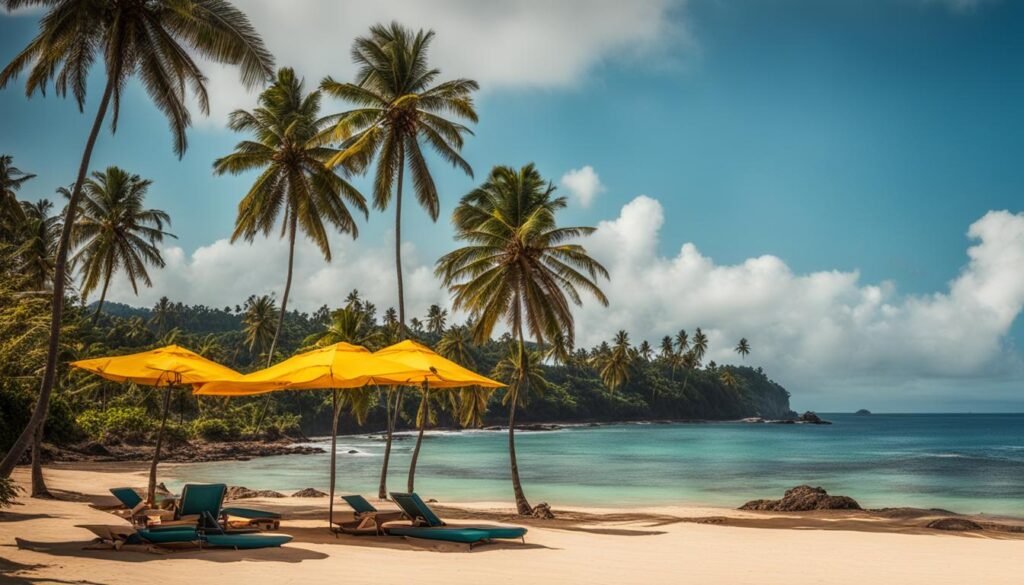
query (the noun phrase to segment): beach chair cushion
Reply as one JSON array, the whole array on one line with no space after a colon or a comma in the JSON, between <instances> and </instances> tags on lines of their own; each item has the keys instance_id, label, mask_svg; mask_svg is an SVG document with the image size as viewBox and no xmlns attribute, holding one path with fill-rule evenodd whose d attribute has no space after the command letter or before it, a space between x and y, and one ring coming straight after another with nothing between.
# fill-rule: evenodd
<instances>
[{"instance_id":1,"label":"beach chair cushion","mask_svg":"<svg viewBox=\"0 0 1024 585\"><path fill-rule=\"evenodd\" d=\"M202 538L194 525L192 526L154 527L137 530L137 534L144 540L154 544L163 544L180 543L199 542Z\"/></svg>"},{"instance_id":2,"label":"beach chair cushion","mask_svg":"<svg viewBox=\"0 0 1024 585\"><path fill-rule=\"evenodd\" d=\"M495 539L518 539L524 537L527 531L524 527L482 526L416 526L390 523L384 527L389 535L468 544L472 544Z\"/></svg>"},{"instance_id":3,"label":"beach chair cushion","mask_svg":"<svg viewBox=\"0 0 1024 585\"><path fill-rule=\"evenodd\" d=\"M108 491L126 508L131 510L144 503L144 499L136 493L134 489L126 487L120 487L116 488L112 488Z\"/></svg>"},{"instance_id":4,"label":"beach chair cushion","mask_svg":"<svg viewBox=\"0 0 1024 585\"><path fill-rule=\"evenodd\" d=\"M221 509L221 513L231 516L253 520L281 520L281 515L277 513L252 509L235 507L226 507Z\"/></svg>"},{"instance_id":5,"label":"beach chair cushion","mask_svg":"<svg viewBox=\"0 0 1024 585\"><path fill-rule=\"evenodd\" d=\"M431 527L444 526L444 523L416 493L403 493L391 492L392 498L395 502L410 519L416 524L424 524Z\"/></svg>"},{"instance_id":6,"label":"beach chair cushion","mask_svg":"<svg viewBox=\"0 0 1024 585\"><path fill-rule=\"evenodd\" d=\"M341 497L349 506L359 514L373 513L378 511L374 506L361 495L347 495Z\"/></svg>"},{"instance_id":7,"label":"beach chair cushion","mask_svg":"<svg viewBox=\"0 0 1024 585\"><path fill-rule=\"evenodd\" d=\"M247 533L243 534L237 534L228 533L224 534L207 534L203 537L205 541L209 546L226 547L238 549L250 549L274 547L278 547L292 540L292 536L278 533L274 534Z\"/></svg>"}]
</instances>

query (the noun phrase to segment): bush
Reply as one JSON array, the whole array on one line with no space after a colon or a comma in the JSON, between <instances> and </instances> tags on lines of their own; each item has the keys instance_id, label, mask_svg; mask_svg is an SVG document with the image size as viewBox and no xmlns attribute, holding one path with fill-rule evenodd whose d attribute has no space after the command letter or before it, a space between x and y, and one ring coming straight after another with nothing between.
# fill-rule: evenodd
<instances>
[{"instance_id":1,"label":"bush","mask_svg":"<svg viewBox=\"0 0 1024 585\"><path fill-rule=\"evenodd\" d=\"M187 425L180 425L176 423L168 422L164 432L164 441L170 446L187 444L192 435L192 429Z\"/></svg>"},{"instance_id":2,"label":"bush","mask_svg":"<svg viewBox=\"0 0 1024 585\"><path fill-rule=\"evenodd\" d=\"M0 478L0 508L10 507L14 503L14 499L21 490L21 488L15 484L11 478Z\"/></svg>"},{"instance_id":3,"label":"bush","mask_svg":"<svg viewBox=\"0 0 1024 585\"><path fill-rule=\"evenodd\" d=\"M147 414L145 409L140 407L122 407L111 407L104 411L94 409L86 410L75 419L78 424L91 438L127 437L147 433L156 427L155 421Z\"/></svg>"},{"instance_id":4,"label":"bush","mask_svg":"<svg viewBox=\"0 0 1024 585\"><path fill-rule=\"evenodd\" d=\"M241 433L239 428L221 419L199 419L192 422L192 428L193 434L207 441L228 441L238 439Z\"/></svg>"}]
</instances>

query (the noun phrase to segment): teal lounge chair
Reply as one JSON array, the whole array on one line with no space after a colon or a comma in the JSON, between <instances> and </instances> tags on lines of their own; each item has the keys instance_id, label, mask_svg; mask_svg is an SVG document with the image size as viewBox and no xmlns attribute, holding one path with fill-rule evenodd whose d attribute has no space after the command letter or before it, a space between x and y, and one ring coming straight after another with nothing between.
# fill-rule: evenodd
<instances>
[{"instance_id":1,"label":"teal lounge chair","mask_svg":"<svg viewBox=\"0 0 1024 585\"><path fill-rule=\"evenodd\" d=\"M398 511L390 512L382 512L377 509L361 495L340 496L353 510L353 516L351 520L338 521L332 518L332 522L338 525L338 531L348 534L359 535L383 535L382 525L387 522L403 519L403 513Z\"/></svg>"},{"instance_id":2,"label":"teal lounge chair","mask_svg":"<svg viewBox=\"0 0 1024 585\"><path fill-rule=\"evenodd\" d=\"M134 489L126 487L110 488L110 493L118 500L127 511L129 521L134 525L140 525L144 523L145 516L157 514L164 518L172 519L174 514L172 510L154 509L148 509L145 501Z\"/></svg>"},{"instance_id":3,"label":"teal lounge chair","mask_svg":"<svg viewBox=\"0 0 1024 585\"><path fill-rule=\"evenodd\" d=\"M475 545L499 539L521 539L525 542L526 528L515 526L469 525L449 526L442 521L416 493L396 493L390 495L411 521L411 525L397 525L393 523L384 527L385 531L391 535L468 544L471 550Z\"/></svg>"},{"instance_id":4,"label":"teal lounge chair","mask_svg":"<svg viewBox=\"0 0 1024 585\"><path fill-rule=\"evenodd\" d=\"M182 495L174 520L138 530L139 536L148 542L160 544L195 542L212 546L223 546L241 549L261 548L279 546L291 540L291 536L283 534L259 534L249 530L239 531L231 529L221 520L226 516L221 506L226 490L225 484L188 484L183 488Z\"/></svg>"}]
</instances>

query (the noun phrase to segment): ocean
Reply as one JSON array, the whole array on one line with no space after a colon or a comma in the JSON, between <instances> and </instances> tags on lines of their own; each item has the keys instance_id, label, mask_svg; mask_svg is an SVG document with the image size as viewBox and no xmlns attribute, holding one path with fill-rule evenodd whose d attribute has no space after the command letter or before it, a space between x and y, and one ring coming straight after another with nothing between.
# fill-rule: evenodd
<instances>
[{"instance_id":1,"label":"ocean","mask_svg":"<svg viewBox=\"0 0 1024 585\"><path fill-rule=\"evenodd\" d=\"M545 500L552 505L631 506L694 504L736 507L751 499L780 497L785 489L802 483L823 487L831 493L853 496L865 507L935 507L965 513L1024 516L1024 414L822 414L833 425L782 425L727 422L574 426L552 431L517 431L517 450L523 486L532 505ZM441 501L511 501L506 432L498 431L427 431L417 469L416 492ZM329 454L271 456L249 460L186 464L163 467L162 477L173 490L188 482L222 482L259 489L290 490L313 487L326 491L329 479ZM384 444L378 435L340 435L337 461L339 493L376 493ZM389 489L404 492L409 459L415 440L414 433L401 433L393 446ZM330 438L316 438L311 443L329 450Z\"/></svg>"}]
</instances>

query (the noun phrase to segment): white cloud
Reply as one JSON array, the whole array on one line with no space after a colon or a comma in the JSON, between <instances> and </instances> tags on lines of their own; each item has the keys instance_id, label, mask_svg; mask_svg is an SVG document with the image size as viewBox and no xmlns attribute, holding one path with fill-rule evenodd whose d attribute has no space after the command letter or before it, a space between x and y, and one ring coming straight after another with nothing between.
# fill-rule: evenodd
<instances>
[{"instance_id":1,"label":"white cloud","mask_svg":"<svg viewBox=\"0 0 1024 585\"><path fill-rule=\"evenodd\" d=\"M306 78L308 86L316 86L325 74L345 81L355 72L348 53L354 37L366 34L370 25L397 20L407 26L433 29L437 34L431 48L431 61L447 77L465 76L479 81L483 91L511 87L566 87L578 82L593 66L618 56L646 55L655 52L666 57L672 45L693 45L685 28L669 19L668 12L686 0L644 0L640 2L620 2L616 0L564 0L543 3L532 0L510 0L503 2L480 2L476 0L395 0L368 2L309 0L300 4L259 0L235 0L235 4L248 15L281 66L292 66ZM207 66L213 113L209 122L220 128L231 109L250 106L255 98L240 86L235 69L217 66Z\"/></svg>"},{"instance_id":2,"label":"white cloud","mask_svg":"<svg viewBox=\"0 0 1024 585\"><path fill-rule=\"evenodd\" d=\"M899 294L892 283L862 284L858 272L826 271L796 275L780 258L768 254L733 265L719 265L688 242L672 258L658 255L658 237L664 221L662 206L654 199L641 195L625 206L617 219L603 222L585 245L609 270L613 278L603 286L611 302L607 310L589 302L578 314L578 343L588 346L610 338L617 329L627 329L636 343L645 338L653 343L681 328L691 331L701 325L711 340L710 360L737 362L733 348L740 337L749 337L755 352L749 362L759 364L787 387L809 393L857 387L864 397L890 392L898 385L972 377L999 378L1020 367L1019 356L1005 348L1005 338L1024 304L1024 215L992 211L971 225L967 235L977 242L968 249L969 262L944 292L921 296Z\"/></svg>"},{"instance_id":3,"label":"white cloud","mask_svg":"<svg viewBox=\"0 0 1024 585\"><path fill-rule=\"evenodd\" d=\"M589 208L596 196L606 190L603 184L602 184L598 175L591 166L587 165L581 168L570 170L561 177L560 182L570 193L576 197L584 208Z\"/></svg>"},{"instance_id":4,"label":"white cloud","mask_svg":"<svg viewBox=\"0 0 1024 585\"><path fill-rule=\"evenodd\" d=\"M639 196L624 206L616 219L599 222L596 232L583 243L611 272L611 281L601 284L611 302L607 309L588 299L577 314L577 345L590 347L626 328L635 344L644 339L656 344L664 335L701 326L710 337L709 359L728 364L740 361L732 349L740 336L749 338L754 352L745 362L760 366L794 393L798 406L843 408L876 407L926 409L958 399L958 409L973 408L981 398L1019 404L1019 390L1012 383L1023 371L1019 354L1009 346L1006 337L1024 304L1024 215L993 210L969 226L968 262L944 291L926 295L901 295L893 283L863 283L857 271L793 272L782 259L768 254L733 265L718 264L687 242L671 257L659 254L659 234L664 222L662 205L651 197ZM287 258L286 242L269 238L250 245L219 240L188 255L175 246L165 250L167 269L153 272L154 286L135 297L122 277L111 285L110 299L136 305L152 305L162 294L186 303L233 306L253 294L276 293L280 298ZM396 305L392 250L383 237L377 245L338 236L333 240L334 262L328 265L311 243L298 244L291 307L310 312L322 304L338 306L354 287L381 309ZM408 315L422 316L430 304L449 305L449 296L432 273L433 258L421 258L412 243L403 247Z\"/></svg>"},{"instance_id":5,"label":"white cloud","mask_svg":"<svg viewBox=\"0 0 1024 585\"><path fill-rule=\"evenodd\" d=\"M274 238L256 240L252 245L242 242L232 244L226 239L218 240L188 255L178 246L163 249L166 268L151 271L154 287L141 289L137 298L124 278L115 278L110 288L108 299L138 306L152 306L162 295L187 304L204 304L216 307L240 305L251 294L275 294L279 302L283 291L287 264L287 241ZM312 311L324 304L339 307L350 290L358 289L363 297L377 304L381 311L390 306L397 306L393 249L387 246L375 247L337 235L332 240L333 263L328 264L314 245L306 240L297 241L293 282L289 300L289 309ZM430 304L447 304L448 296L433 276L432 268L421 261L413 244L405 243L403 247L404 282L406 293L406 306L409 317L424 315Z\"/></svg>"}]
</instances>

